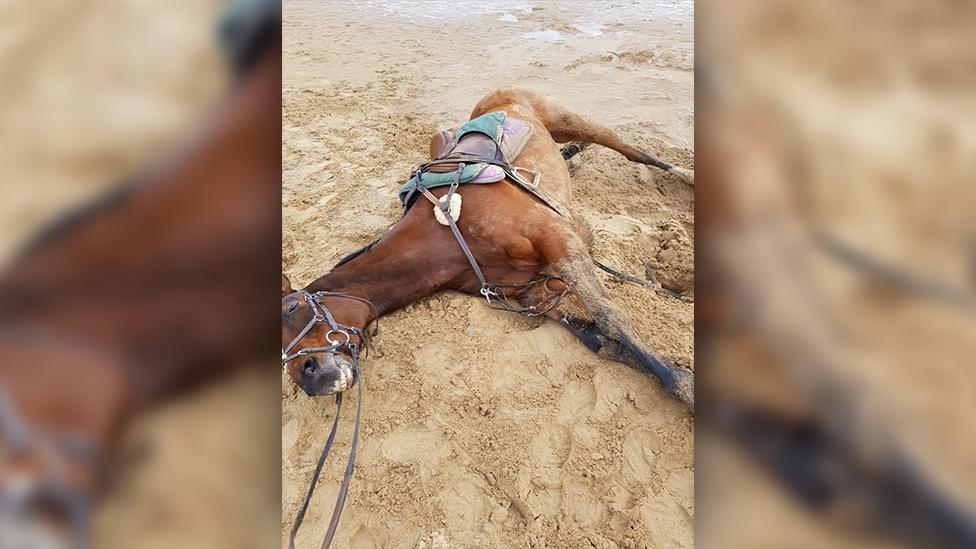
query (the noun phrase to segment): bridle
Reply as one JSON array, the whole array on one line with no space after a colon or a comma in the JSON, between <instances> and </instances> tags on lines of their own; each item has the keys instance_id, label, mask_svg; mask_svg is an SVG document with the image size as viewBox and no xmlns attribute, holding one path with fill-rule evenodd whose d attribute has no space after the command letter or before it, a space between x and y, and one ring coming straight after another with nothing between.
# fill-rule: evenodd
<instances>
[{"instance_id":1,"label":"bridle","mask_svg":"<svg viewBox=\"0 0 976 549\"><path fill-rule=\"evenodd\" d=\"M320 291L313 293L300 289L303 298L310 307L313 314L312 318L299 333L282 351L282 364L283 370L291 360L313 354L338 354L342 351L348 352L352 359L352 366L358 394L352 442L346 467L327 532L321 547L327 549L332 543L342 512L354 468L360 430L362 395L362 383L359 364L360 346L352 342L350 334L357 335L364 351L368 352L367 340L363 331L351 326L339 324L321 298L335 297L359 301L369 306L377 318L378 310L370 301L360 297L331 291ZM289 549L295 549L295 538L304 518L325 461L329 454L334 441L340 416L343 397L343 392L338 392L335 397L336 411L332 427L317 463L304 499L296 515L289 537ZM329 346L305 348L291 354L292 349L319 324L325 324L330 328L326 336ZM378 332L378 328L373 333L374 337Z\"/></svg>"},{"instance_id":2,"label":"bridle","mask_svg":"<svg viewBox=\"0 0 976 549\"><path fill-rule=\"evenodd\" d=\"M3 482L0 486L0 547L34 545L40 532L31 530L26 519L32 506L39 503L49 504L63 512L67 522L70 547L83 548L88 546L91 503L88 495L70 485L66 477L67 464L78 460L93 468L97 482L104 471L104 463L98 450L89 440L70 433L50 433L30 428L18 412L6 389L0 384L0 433L9 457L16 459L32 453L41 457L45 475L37 480L12 475L6 465L0 464Z\"/></svg>"},{"instance_id":3,"label":"bridle","mask_svg":"<svg viewBox=\"0 0 976 549\"><path fill-rule=\"evenodd\" d=\"M359 346L351 342L350 334L357 336L362 343L364 351L368 352L367 340L364 333L355 327L338 324L329 310L321 299L325 297L337 297L359 301L369 306L377 318L378 312L375 306L369 301L363 298L337 292L323 291L312 293L305 290L298 290L304 300L309 306L313 314L311 319L289 344L282 349L282 364L283 370L290 361L303 356L314 354L336 354L340 351L348 351L354 360L354 366L358 369ZM330 329L326 336L329 345L324 347L312 347L302 349L289 356L290 351L318 324L326 323ZM332 337L341 335L344 339L340 342Z\"/></svg>"}]
</instances>

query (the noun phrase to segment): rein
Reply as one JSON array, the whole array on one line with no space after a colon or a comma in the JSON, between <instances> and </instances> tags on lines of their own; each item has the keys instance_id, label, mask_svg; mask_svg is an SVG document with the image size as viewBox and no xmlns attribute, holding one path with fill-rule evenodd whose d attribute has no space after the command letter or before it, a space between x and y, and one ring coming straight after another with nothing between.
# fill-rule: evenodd
<instances>
[{"instance_id":1,"label":"rein","mask_svg":"<svg viewBox=\"0 0 976 549\"><path fill-rule=\"evenodd\" d=\"M362 387L359 362L360 350L358 345L350 341L350 334L356 335L362 343L363 350L368 352L368 344L364 332L354 327L339 324L320 298L327 297L335 297L359 301L369 306L378 318L377 308L369 301L360 297L336 292L320 291L313 294L301 289L302 296L311 308L313 316L303 329L282 351L282 365L284 369L291 360L307 355L320 353L335 354L343 350L348 351L353 360L354 379L359 379L357 386L358 395L352 442L343 478L330 521L329 526L321 547L325 549L330 547L337 529L354 469L358 445L361 419ZM289 549L295 549L295 538L304 519L325 462L331 450L335 437L341 412L343 393L338 392L335 399L336 407L335 417L329 435L318 460L303 501L295 517L289 536ZM330 345L323 347L306 348L290 355L289 353L316 325L324 322L329 328L326 338ZM344 339L340 340L332 338L344 334ZM378 333L378 327L373 335Z\"/></svg>"}]
</instances>

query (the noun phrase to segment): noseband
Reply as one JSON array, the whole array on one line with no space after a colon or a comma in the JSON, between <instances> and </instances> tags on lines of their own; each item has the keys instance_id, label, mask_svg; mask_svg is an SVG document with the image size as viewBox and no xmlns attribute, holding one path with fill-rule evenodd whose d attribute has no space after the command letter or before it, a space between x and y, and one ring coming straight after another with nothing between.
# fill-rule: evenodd
<instances>
[{"instance_id":1,"label":"noseband","mask_svg":"<svg viewBox=\"0 0 976 549\"><path fill-rule=\"evenodd\" d=\"M337 354L342 350L348 351L353 360L354 380L359 379L359 345L350 342L350 334L357 335L364 351L368 351L367 341L363 332L357 328L337 323L321 298L326 297L335 297L355 300L366 304L371 308L375 316L379 316L376 307L369 301L360 297L329 291L310 292L301 290L304 299L309 305L313 314L312 318L301 331L282 351L282 364L284 369L292 359L313 354ZM362 379L357 384L358 395L353 435L350 452L328 529L321 547L326 549L330 546L335 534L344 505L354 467L359 437L362 396ZM336 411L333 424L312 476L306 495L296 515L289 537L289 549L295 549L295 538L304 518L325 461L329 454L336 434L344 392L338 392L335 397ZM319 323L327 324L329 328L326 338L328 346L302 349L292 354L290 352Z\"/></svg>"}]
</instances>

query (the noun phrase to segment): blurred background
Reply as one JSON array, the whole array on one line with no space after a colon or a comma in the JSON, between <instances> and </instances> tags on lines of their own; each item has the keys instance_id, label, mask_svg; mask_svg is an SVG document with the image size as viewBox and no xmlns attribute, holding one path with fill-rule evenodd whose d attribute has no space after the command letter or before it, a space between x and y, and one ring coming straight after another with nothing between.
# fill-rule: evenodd
<instances>
[{"instance_id":1,"label":"blurred background","mask_svg":"<svg viewBox=\"0 0 976 549\"><path fill-rule=\"evenodd\" d=\"M7 261L31 234L67 209L79 205L145 167L186 140L221 96L228 79L215 34L217 18L226 0L177 1L160 4L123 0L26 2L15 0L0 5L0 202L0 257Z\"/></svg>"},{"instance_id":2,"label":"blurred background","mask_svg":"<svg viewBox=\"0 0 976 549\"><path fill-rule=\"evenodd\" d=\"M97 493L92 540L94 547L268 547L277 545L280 507L279 466L280 417L278 371L258 359L274 353L278 322L273 293L280 249L280 7L278 2L209 0L158 2L122 0L24 2L0 2L0 389L13 400L14 412L38 440L73 429L95 442L107 480ZM111 433L71 420L107 406L105 397L54 398L75 372L90 382L74 348L92 348L136 379L123 407L109 409ZM10 489L13 469L0 464L0 492ZM13 547L9 532L7 519L0 522L0 547ZM12 436L0 420L0 450L10 450ZM37 371L33 381L17 377L16 368ZM53 348L62 346L71 351L55 360ZM84 489L85 500L97 491Z\"/></svg>"},{"instance_id":3,"label":"blurred background","mask_svg":"<svg viewBox=\"0 0 976 549\"><path fill-rule=\"evenodd\" d=\"M696 440L697 543L702 547L976 547L976 429L972 420L976 383L976 189L973 184L976 165L976 5L968 2L724 2L700 0L696 3L697 192L696 323L699 389Z\"/></svg>"}]
</instances>

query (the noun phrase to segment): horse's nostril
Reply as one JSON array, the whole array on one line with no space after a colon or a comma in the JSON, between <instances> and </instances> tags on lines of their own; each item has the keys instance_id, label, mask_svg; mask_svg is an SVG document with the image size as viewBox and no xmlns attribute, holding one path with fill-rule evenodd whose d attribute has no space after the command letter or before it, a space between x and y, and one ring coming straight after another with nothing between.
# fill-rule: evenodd
<instances>
[{"instance_id":1,"label":"horse's nostril","mask_svg":"<svg viewBox=\"0 0 976 549\"><path fill-rule=\"evenodd\" d=\"M311 375L315 371L317 364L314 358L308 357L305 361L303 365L303 370L306 375Z\"/></svg>"}]
</instances>

